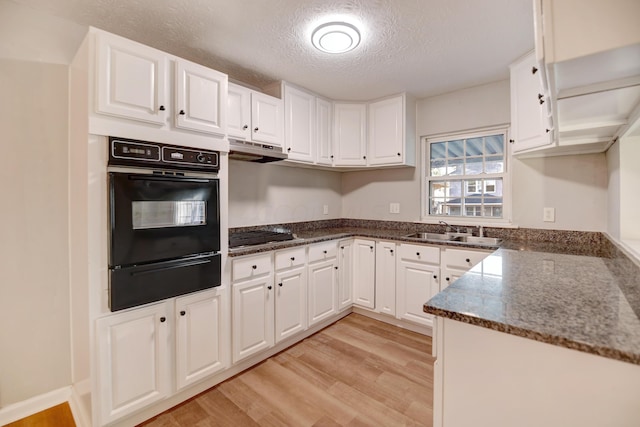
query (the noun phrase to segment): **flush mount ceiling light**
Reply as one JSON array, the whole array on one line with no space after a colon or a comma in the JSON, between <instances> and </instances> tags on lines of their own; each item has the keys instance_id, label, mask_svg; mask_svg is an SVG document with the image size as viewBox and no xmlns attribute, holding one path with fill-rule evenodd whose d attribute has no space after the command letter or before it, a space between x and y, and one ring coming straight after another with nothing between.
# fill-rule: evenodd
<instances>
[{"instance_id":1,"label":"flush mount ceiling light","mask_svg":"<svg viewBox=\"0 0 640 427\"><path fill-rule=\"evenodd\" d=\"M356 48L360 41L360 34L357 28L351 24L343 22L329 22L319 26L312 32L312 44L319 50L329 53L342 53L347 52Z\"/></svg>"}]
</instances>

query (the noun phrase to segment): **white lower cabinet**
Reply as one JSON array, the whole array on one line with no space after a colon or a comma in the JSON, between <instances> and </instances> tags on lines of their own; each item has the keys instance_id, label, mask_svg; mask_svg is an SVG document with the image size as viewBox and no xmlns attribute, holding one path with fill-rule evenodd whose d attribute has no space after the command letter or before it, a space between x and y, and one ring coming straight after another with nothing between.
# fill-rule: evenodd
<instances>
[{"instance_id":1,"label":"white lower cabinet","mask_svg":"<svg viewBox=\"0 0 640 427\"><path fill-rule=\"evenodd\" d=\"M377 312L394 316L396 315L396 245L394 242L380 241L376 243L375 278L375 304Z\"/></svg>"},{"instance_id":2,"label":"white lower cabinet","mask_svg":"<svg viewBox=\"0 0 640 427\"><path fill-rule=\"evenodd\" d=\"M100 394L100 424L104 425L170 396L170 373L169 364L170 358L170 302L166 302L101 318L96 321L98 348L98 378Z\"/></svg>"},{"instance_id":3,"label":"white lower cabinet","mask_svg":"<svg viewBox=\"0 0 640 427\"><path fill-rule=\"evenodd\" d=\"M440 291L444 290L448 286L489 255L490 251L475 250L467 249L454 249L446 247L441 250L441 275L442 277Z\"/></svg>"},{"instance_id":4,"label":"white lower cabinet","mask_svg":"<svg viewBox=\"0 0 640 427\"><path fill-rule=\"evenodd\" d=\"M338 310L338 294L337 277L338 263L337 259L338 245L336 241L330 241L316 244L309 246L308 287L308 306L309 326L312 326L336 314Z\"/></svg>"},{"instance_id":5,"label":"white lower cabinet","mask_svg":"<svg viewBox=\"0 0 640 427\"><path fill-rule=\"evenodd\" d=\"M338 309L341 310L351 307L353 303L353 289L352 285L353 281L353 239L342 241L339 244L338 274L339 298Z\"/></svg>"},{"instance_id":6,"label":"white lower cabinet","mask_svg":"<svg viewBox=\"0 0 640 427\"><path fill-rule=\"evenodd\" d=\"M438 247L401 244L399 248L399 260L397 266L396 284L397 288L397 318L410 321L427 326L433 326L433 316L423 312L423 304L439 292L440 266L440 251Z\"/></svg>"},{"instance_id":7,"label":"white lower cabinet","mask_svg":"<svg viewBox=\"0 0 640 427\"><path fill-rule=\"evenodd\" d=\"M232 276L236 281L232 284L233 292L233 313L232 318L233 340L233 363L237 362L271 347L282 340L307 329L307 286L306 253L305 246L292 249L263 254L235 259L232 264ZM273 272L275 259L275 277Z\"/></svg>"},{"instance_id":8,"label":"white lower cabinet","mask_svg":"<svg viewBox=\"0 0 640 427\"><path fill-rule=\"evenodd\" d=\"M376 255L375 250L376 242L372 240L356 239L354 241L353 253L354 269L353 280L354 304L367 308L374 309L375 305L376 286L375 267Z\"/></svg>"},{"instance_id":9,"label":"white lower cabinet","mask_svg":"<svg viewBox=\"0 0 640 427\"><path fill-rule=\"evenodd\" d=\"M262 255L244 257L234 260L232 264L232 276L236 281L232 283L232 331L233 363L237 362L261 351L270 348L274 343L274 299L272 259L271 254L260 254Z\"/></svg>"},{"instance_id":10,"label":"white lower cabinet","mask_svg":"<svg viewBox=\"0 0 640 427\"><path fill-rule=\"evenodd\" d=\"M144 307L110 315L96 320L98 351L98 377L100 392L100 425L107 424L172 395L172 378L175 371L177 391L222 370L227 367L228 334L222 325L226 324L226 289L212 289ZM175 361L172 347L175 343Z\"/></svg>"},{"instance_id":11,"label":"white lower cabinet","mask_svg":"<svg viewBox=\"0 0 640 427\"><path fill-rule=\"evenodd\" d=\"M306 248L301 247L288 250L279 251L275 253L275 263L276 267L275 284L275 343L307 329L307 281L306 256Z\"/></svg>"},{"instance_id":12,"label":"white lower cabinet","mask_svg":"<svg viewBox=\"0 0 640 427\"><path fill-rule=\"evenodd\" d=\"M226 290L222 292L214 289L200 293L177 298L175 302L176 334L176 386L178 391L200 380L223 370L228 366L228 336L227 329L219 327L228 323L228 308Z\"/></svg>"}]
</instances>

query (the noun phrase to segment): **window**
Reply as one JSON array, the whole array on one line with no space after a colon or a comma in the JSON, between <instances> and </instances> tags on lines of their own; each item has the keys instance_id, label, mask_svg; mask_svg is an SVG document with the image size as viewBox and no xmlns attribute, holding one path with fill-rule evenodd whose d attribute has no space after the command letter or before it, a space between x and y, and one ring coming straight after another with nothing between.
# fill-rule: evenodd
<instances>
[{"instance_id":1,"label":"window","mask_svg":"<svg viewBox=\"0 0 640 427\"><path fill-rule=\"evenodd\" d=\"M450 217L468 217L499 220L505 220L504 199L507 175L506 158L506 129L494 129L490 131L481 131L466 135L460 135L438 138L428 138L424 140L425 188L423 195L425 200L423 217L443 216Z\"/></svg>"}]
</instances>

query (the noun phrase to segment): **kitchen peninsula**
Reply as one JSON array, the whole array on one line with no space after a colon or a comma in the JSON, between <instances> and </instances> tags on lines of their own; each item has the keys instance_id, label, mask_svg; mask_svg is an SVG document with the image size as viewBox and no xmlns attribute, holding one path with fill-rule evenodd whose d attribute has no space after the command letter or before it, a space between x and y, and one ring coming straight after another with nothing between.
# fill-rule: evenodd
<instances>
[{"instance_id":1,"label":"kitchen peninsula","mask_svg":"<svg viewBox=\"0 0 640 427\"><path fill-rule=\"evenodd\" d=\"M424 305L424 311L436 315L434 342L435 367L434 410L436 426L465 425L493 425L600 426L604 425L633 426L640 418L640 285L638 267L616 247L605 241L600 257L572 255L572 245L566 245L565 253L545 252L541 245L538 252L499 249Z\"/></svg>"}]
</instances>

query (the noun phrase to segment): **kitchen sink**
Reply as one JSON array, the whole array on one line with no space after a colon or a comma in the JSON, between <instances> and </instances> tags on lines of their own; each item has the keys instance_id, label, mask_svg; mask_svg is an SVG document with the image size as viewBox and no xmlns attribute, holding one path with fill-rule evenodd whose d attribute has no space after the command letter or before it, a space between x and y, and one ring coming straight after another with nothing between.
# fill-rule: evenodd
<instances>
[{"instance_id":1,"label":"kitchen sink","mask_svg":"<svg viewBox=\"0 0 640 427\"><path fill-rule=\"evenodd\" d=\"M466 243L466 244L484 246L498 246L502 244L502 239L487 237L479 237L468 234L454 233L439 233L419 232L404 236L410 238L414 238L429 241L442 241Z\"/></svg>"},{"instance_id":2,"label":"kitchen sink","mask_svg":"<svg viewBox=\"0 0 640 427\"><path fill-rule=\"evenodd\" d=\"M438 233L419 232L417 233L411 234L406 236L406 237L411 238L415 238L427 240L434 240L451 241L454 236L452 236L448 234Z\"/></svg>"},{"instance_id":3,"label":"kitchen sink","mask_svg":"<svg viewBox=\"0 0 640 427\"><path fill-rule=\"evenodd\" d=\"M487 237L480 237L467 235L465 236L454 236L452 240L454 241L471 244L484 245L497 246L502 243L502 239Z\"/></svg>"}]
</instances>

